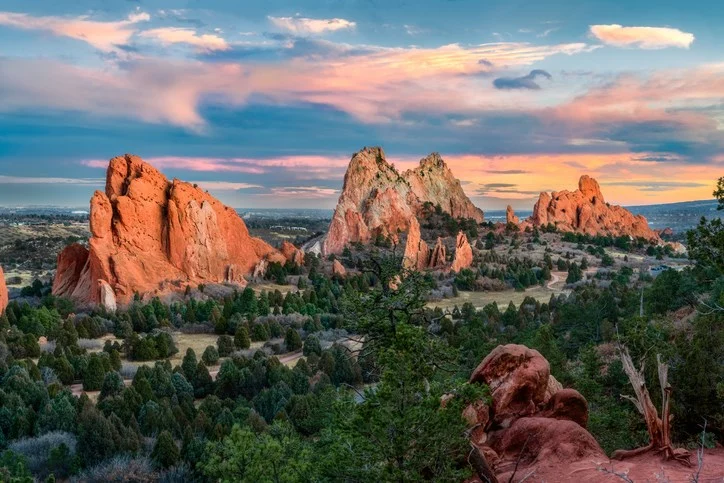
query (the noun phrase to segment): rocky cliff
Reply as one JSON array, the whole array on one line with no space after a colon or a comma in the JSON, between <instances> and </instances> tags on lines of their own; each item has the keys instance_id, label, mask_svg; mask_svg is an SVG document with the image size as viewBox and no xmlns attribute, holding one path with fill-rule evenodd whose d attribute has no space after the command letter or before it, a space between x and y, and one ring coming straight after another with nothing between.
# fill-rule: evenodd
<instances>
[{"instance_id":1,"label":"rocky cliff","mask_svg":"<svg viewBox=\"0 0 724 483\"><path fill-rule=\"evenodd\" d=\"M0 315L2 315L8 305L9 297L7 288L2 267L0 265Z\"/></svg>"},{"instance_id":2,"label":"rocky cliff","mask_svg":"<svg viewBox=\"0 0 724 483\"><path fill-rule=\"evenodd\" d=\"M616 236L628 235L634 237L640 237L654 241L660 241L659 236L649 228L646 218L640 215L634 215L623 207L606 203L597 180L585 175L580 177L578 189L572 192L566 191L548 193L542 192L535 206L530 221L535 226L550 224L556 225L559 230L579 232L591 235L604 234Z\"/></svg>"},{"instance_id":3,"label":"rocky cliff","mask_svg":"<svg viewBox=\"0 0 724 483\"><path fill-rule=\"evenodd\" d=\"M507 205L506 212L506 224L514 224L516 225L520 223L520 219L516 216L514 211L511 205Z\"/></svg>"},{"instance_id":4,"label":"rocky cliff","mask_svg":"<svg viewBox=\"0 0 724 483\"><path fill-rule=\"evenodd\" d=\"M237 213L194 185L177 180L170 181L161 173L137 156L125 155L111 160L107 172L105 192L96 191L91 200L89 250L79 245L70 245L58 256L58 269L53 286L54 295L70 297L84 305L101 304L110 307L117 301L122 304L127 303L136 294L155 294L182 289L187 285L214 282L245 283L243 276L251 272L262 259L285 262L284 256L261 240L251 237L244 223Z\"/></svg>"},{"instance_id":5,"label":"rocky cliff","mask_svg":"<svg viewBox=\"0 0 724 483\"><path fill-rule=\"evenodd\" d=\"M484 220L483 212L472 204L459 183L438 153L434 153L421 160L417 168L400 173L387 161L383 150L378 147L362 149L352 157L345 175L343 189L323 244L323 253L341 253L346 245L353 242L367 243L379 235L391 238L396 241L398 233L408 231L414 218L420 214L425 203L440 205L442 209L454 217L472 218L479 222Z\"/></svg>"}]
</instances>

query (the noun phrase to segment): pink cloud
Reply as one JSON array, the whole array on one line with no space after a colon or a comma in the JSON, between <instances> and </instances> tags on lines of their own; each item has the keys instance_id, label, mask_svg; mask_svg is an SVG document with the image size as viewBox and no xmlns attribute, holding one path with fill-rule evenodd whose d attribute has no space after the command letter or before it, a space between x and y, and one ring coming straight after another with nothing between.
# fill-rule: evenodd
<instances>
[{"instance_id":1,"label":"pink cloud","mask_svg":"<svg viewBox=\"0 0 724 483\"><path fill-rule=\"evenodd\" d=\"M124 20L107 22L91 20L86 16L74 17L60 17L50 16L34 17L24 13L0 12L0 24L26 30L37 30L52 33L53 35L67 37L83 41L104 52L116 50L118 45L126 45L136 31L136 24L150 19L149 14L137 10Z\"/></svg>"},{"instance_id":2,"label":"pink cloud","mask_svg":"<svg viewBox=\"0 0 724 483\"><path fill-rule=\"evenodd\" d=\"M0 59L0 69L9 73L4 80L4 88L0 93L0 110L6 111L31 106L82 111L97 114L139 118L148 122L163 122L203 131L204 121L197 110L200 99L211 97L228 105L245 105L252 94L260 94L270 101L285 104L308 102L325 104L346 112L365 122L382 122L398 119L404 112L415 111L447 112L451 110L477 112L484 110L510 108L511 102L531 100L530 94L521 93L502 95L489 86L490 82L472 75L489 71L495 67L512 67L530 64L556 54L573 55L593 48L581 43L543 46L515 43L500 43L465 47L455 44L434 48L373 48L363 55L346 55L342 45L340 54L329 58L305 57L274 64L205 63L192 60L170 60L137 58L116 68L95 69L70 65L50 60ZM42 72L54 72L52 83Z\"/></svg>"},{"instance_id":3,"label":"pink cloud","mask_svg":"<svg viewBox=\"0 0 724 483\"><path fill-rule=\"evenodd\" d=\"M222 51L230 49L230 47L226 40L219 36L214 34L203 34L199 35L194 29L187 28L165 27L143 31L139 35L140 37L147 38L157 41L166 46L177 44L184 44L194 46L200 51Z\"/></svg>"},{"instance_id":4,"label":"pink cloud","mask_svg":"<svg viewBox=\"0 0 724 483\"><path fill-rule=\"evenodd\" d=\"M664 27L656 27L636 26L626 27L616 24L609 25L590 25L590 31L592 35L606 44L618 47L632 47L646 49L661 49L669 47L675 47L688 49L694 41L695 37L692 33L684 32L676 28Z\"/></svg>"}]
</instances>

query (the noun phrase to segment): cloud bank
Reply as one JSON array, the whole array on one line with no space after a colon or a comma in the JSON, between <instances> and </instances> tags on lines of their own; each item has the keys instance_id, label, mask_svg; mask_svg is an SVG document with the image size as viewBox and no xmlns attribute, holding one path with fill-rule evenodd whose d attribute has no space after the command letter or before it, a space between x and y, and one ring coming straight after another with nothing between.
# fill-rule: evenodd
<instances>
[{"instance_id":1,"label":"cloud bank","mask_svg":"<svg viewBox=\"0 0 724 483\"><path fill-rule=\"evenodd\" d=\"M676 28L664 27L652 27L638 26L626 27L616 24L608 25L590 25L590 33L597 39L608 45L619 47L650 49L662 49L670 47L674 47L688 49L695 40L694 34L682 31Z\"/></svg>"}]
</instances>

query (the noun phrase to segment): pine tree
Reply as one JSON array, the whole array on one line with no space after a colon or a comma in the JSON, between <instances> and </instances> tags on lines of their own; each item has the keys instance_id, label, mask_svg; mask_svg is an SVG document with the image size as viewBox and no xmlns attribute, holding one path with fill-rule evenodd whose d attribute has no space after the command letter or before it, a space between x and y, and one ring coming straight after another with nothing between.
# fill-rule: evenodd
<instances>
[{"instance_id":1,"label":"pine tree","mask_svg":"<svg viewBox=\"0 0 724 483\"><path fill-rule=\"evenodd\" d=\"M248 331L246 326L242 324L239 324L236 330L234 341L234 345L239 349L249 349L251 342Z\"/></svg>"},{"instance_id":2,"label":"pine tree","mask_svg":"<svg viewBox=\"0 0 724 483\"><path fill-rule=\"evenodd\" d=\"M178 461L180 456L178 448L171 435L168 431L164 430L160 434L157 439L150 457L160 466L164 468L168 468L174 465Z\"/></svg>"},{"instance_id":3,"label":"pine tree","mask_svg":"<svg viewBox=\"0 0 724 483\"><path fill-rule=\"evenodd\" d=\"M293 328L291 327L287 329L285 340L285 344L289 352L298 350L302 348L302 342L301 338L298 332Z\"/></svg>"}]
</instances>

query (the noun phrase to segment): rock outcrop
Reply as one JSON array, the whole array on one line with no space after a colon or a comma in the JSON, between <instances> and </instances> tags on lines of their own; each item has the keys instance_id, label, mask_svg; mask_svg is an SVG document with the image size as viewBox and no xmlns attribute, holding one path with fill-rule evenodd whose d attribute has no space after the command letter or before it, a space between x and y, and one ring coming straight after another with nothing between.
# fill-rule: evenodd
<instances>
[{"instance_id":1,"label":"rock outcrop","mask_svg":"<svg viewBox=\"0 0 724 483\"><path fill-rule=\"evenodd\" d=\"M428 268L430 257L430 250L428 245L421 237L420 226L417 218L412 218L407 236L403 261L403 266L408 269L421 270Z\"/></svg>"},{"instance_id":2,"label":"rock outcrop","mask_svg":"<svg viewBox=\"0 0 724 483\"><path fill-rule=\"evenodd\" d=\"M463 415L472 428L470 432L471 441L487 459L500 481L507 481L514 470L524 475L532 468L537 468L536 477L543 476L542 468L556 468L582 460L603 462L608 461L602 449L586 429L588 418L587 402L576 390L562 389L559 383L551 376L548 361L537 351L524 346L511 344L497 347L488 355L472 373L470 381L487 384L491 391L492 402L489 408L482 402L474 403L466 408Z\"/></svg>"},{"instance_id":3,"label":"rock outcrop","mask_svg":"<svg viewBox=\"0 0 724 483\"><path fill-rule=\"evenodd\" d=\"M239 284L245 283L243 276L250 273L261 259L285 262L284 256L260 239L251 237L244 223L237 213L194 185L177 180L170 181L157 170L137 156L125 155L111 160L107 172L105 192L95 191L90 204L90 237L88 253L77 247L68 248L61 253L53 291L54 295L71 297L82 305L108 305L128 303L134 295L159 294L182 289L189 284L233 282ZM78 265L82 265L81 273L77 274Z\"/></svg>"},{"instance_id":4,"label":"rock outcrop","mask_svg":"<svg viewBox=\"0 0 724 483\"><path fill-rule=\"evenodd\" d=\"M458 272L461 270L472 266L473 260L473 253L472 248L468 241L467 237L461 230L456 237L456 245L453 262L452 261L451 271Z\"/></svg>"},{"instance_id":5,"label":"rock outcrop","mask_svg":"<svg viewBox=\"0 0 724 483\"><path fill-rule=\"evenodd\" d=\"M473 372L469 382L487 384L491 391L492 402L488 406L485 401L475 401L464 408L462 416L469 426L468 433L471 442L490 468L486 474L493 473L499 482L528 480L573 483L583 482L606 483L622 480L619 476L601 470L613 468L612 463L586 428L588 420L587 401L575 390L565 389L551 376L548 362L539 352L520 345L506 345L495 348ZM616 474L627 476L627 481L657 481L663 473L671 481L689 481L694 470L673 460L666 461L652 451L615 463ZM724 470L724 450L718 449L708 451L700 471L700 481L720 481ZM447 394L440 402L445 407L453 396ZM486 481L486 478L473 478L467 481Z\"/></svg>"},{"instance_id":6,"label":"rock outcrop","mask_svg":"<svg viewBox=\"0 0 724 483\"><path fill-rule=\"evenodd\" d=\"M339 260L335 259L333 262L332 268L332 272L334 276L341 277L345 277L347 272L345 268Z\"/></svg>"},{"instance_id":7,"label":"rock outcrop","mask_svg":"<svg viewBox=\"0 0 724 483\"><path fill-rule=\"evenodd\" d=\"M0 265L0 316L4 313L9 301L9 296L2 267Z\"/></svg>"},{"instance_id":8,"label":"rock outcrop","mask_svg":"<svg viewBox=\"0 0 724 483\"><path fill-rule=\"evenodd\" d=\"M478 223L484 221L483 212L474 206L439 154L434 153L421 160L418 167L400 174L386 159L381 147L366 148L353 155L345 175L343 189L322 247L324 254L341 253L347 244L355 242L367 243L378 236L390 237L393 241L398 241L398 233L408 231L414 218L420 214L425 204L440 205L442 209L454 217L474 218Z\"/></svg>"},{"instance_id":9,"label":"rock outcrop","mask_svg":"<svg viewBox=\"0 0 724 483\"><path fill-rule=\"evenodd\" d=\"M520 219L516 216L514 211L511 205L507 205L506 212L506 224L514 224L516 225L520 223Z\"/></svg>"},{"instance_id":10,"label":"rock outcrop","mask_svg":"<svg viewBox=\"0 0 724 483\"><path fill-rule=\"evenodd\" d=\"M283 241L279 249L281 253L287 261L292 263L298 266L303 266L305 257L304 251L298 248L292 243L287 241Z\"/></svg>"},{"instance_id":11,"label":"rock outcrop","mask_svg":"<svg viewBox=\"0 0 724 483\"><path fill-rule=\"evenodd\" d=\"M434 269L441 268L445 266L447 262L447 257L446 248L443 242L442 238L438 237L430 257L430 261L427 267Z\"/></svg>"},{"instance_id":12,"label":"rock outcrop","mask_svg":"<svg viewBox=\"0 0 724 483\"><path fill-rule=\"evenodd\" d=\"M592 235L603 235L640 237L651 241L660 242L660 237L648 225L646 218L640 215L634 215L622 207L606 203L597 181L589 176L585 175L579 179L579 188L572 192L566 191L547 193L541 193L533 211L530 221L534 226L552 224L562 231L577 232Z\"/></svg>"}]
</instances>

